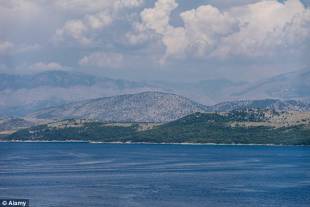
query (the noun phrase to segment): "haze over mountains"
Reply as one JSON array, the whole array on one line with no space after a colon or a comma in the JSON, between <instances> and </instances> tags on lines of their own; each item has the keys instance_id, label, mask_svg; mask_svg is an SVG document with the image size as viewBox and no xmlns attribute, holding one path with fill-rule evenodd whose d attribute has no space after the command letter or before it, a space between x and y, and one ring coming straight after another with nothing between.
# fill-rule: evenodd
<instances>
[{"instance_id":1,"label":"haze over mountains","mask_svg":"<svg viewBox=\"0 0 310 207\"><path fill-rule=\"evenodd\" d=\"M115 122L168 122L196 112L206 112L207 107L192 101L184 97L173 94L158 92L142 92L142 93L101 98L72 103L57 107L53 107L41 110L35 113L31 114L29 118L54 120L73 119L88 119Z\"/></svg>"},{"instance_id":2,"label":"haze over mountains","mask_svg":"<svg viewBox=\"0 0 310 207\"><path fill-rule=\"evenodd\" d=\"M181 96L173 94L160 92L142 92L142 93L123 95L87 100L43 109L29 115L26 118L30 120L45 120L45 122L57 120L58 121L66 119L87 119L108 122L167 122L172 121L193 113L199 112L203 113L214 112L228 112L236 110L257 109L279 111L300 111L298 112L310 111L310 105L299 101L291 100L285 101L270 99L247 101L239 101L225 102L210 106L203 105Z\"/></svg>"},{"instance_id":3,"label":"haze over mountains","mask_svg":"<svg viewBox=\"0 0 310 207\"><path fill-rule=\"evenodd\" d=\"M39 87L47 86L54 87L69 88L75 86L88 86L99 85L104 88L104 87L108 87L120 89L129 88L137 88L146 86L146 84L138 82L122 80L118 80L107 78L103 78L91 75L86 74L62 71L49 71L31 75L18 75L0 74L0 90L10 89L13 90L24 89L26 88L31 89Z\"/></svg>"},{"instance_id":4,"label":"haze over mountains","mask_svg":"<svg viewBox=\"0 0 310 207\"><path fill-rule=\"evenodd\" d=\"M57 71L52 71L31 75L16 75L0 74L0 94L2 98L0 100L0 116L22 116L45 108L57 106L79 101L125 94L131 94L149 91L158 91L176 94L187 97L199 103L206 105L213 105L222 102L235 101L231 103L222 103L216 106L214 110L217 111L222 110L226 111L231 109L253 104L253 102L239 101L240 100L272 99L291 100L299 100L306 101L310 99L310 73L306 70L300 70L300 71L279 75L272 78L254 83L242 82L235 82L225 79L211 80L207 80L196 82L181 83L157 82L141 82L98 77L91 75L73 72ZM307 106L300 102L291 102L271 101L272 103L263 102L268 105L272 105L272 108L300 110L308 110ZM260 103L254 102L256 104Z\"/></svg>"},{"instance_id":5,"label":"haze over mountains","mask_svg":"<svg viewBox=\"0 0 310 207\"><path fill-rule=\"evenodd\" d=\"M2 97L0 100L0 116L21 116L43 108L59 105L75 101L83 100L107 96L153 90L159 90L154 86L147 84L138 82L97 77L92 75L61 71L50 71L32 75L16 75L0 74L0 96Z\"/></svg>"},{"instance_id":6,"label":"haze over mountains","mask_svg":"<svg viewBox=\"0 0 310 207\"><path fill-rule=\"evenodd\" d=\"M250 85L244 89L239 92L232 94L238 97L245 97L248 99L277 98L280 99L309 99L310 95L310 71L305 69L303 70L282 74Z\"/></svg>"}]
</instances>

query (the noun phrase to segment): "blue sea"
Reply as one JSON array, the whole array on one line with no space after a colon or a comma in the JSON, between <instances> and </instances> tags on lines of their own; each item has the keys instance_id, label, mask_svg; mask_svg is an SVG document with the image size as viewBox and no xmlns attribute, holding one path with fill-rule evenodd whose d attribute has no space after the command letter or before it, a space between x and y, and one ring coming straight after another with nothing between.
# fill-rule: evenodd
<instances>
[{"instance_id":1,"label":"blue sea","mask_svg":"<svg viewBox=\"0 0 310 207\"><path fill-rule=\"evenodd\" d=\"M156 207L301 207L310 207L310 147L274 146L249 146L203 145L120 144L61 143L60 143L0 143L0 198L17 198L30 199L30 207Z\"/></svg>"}]
</instances>

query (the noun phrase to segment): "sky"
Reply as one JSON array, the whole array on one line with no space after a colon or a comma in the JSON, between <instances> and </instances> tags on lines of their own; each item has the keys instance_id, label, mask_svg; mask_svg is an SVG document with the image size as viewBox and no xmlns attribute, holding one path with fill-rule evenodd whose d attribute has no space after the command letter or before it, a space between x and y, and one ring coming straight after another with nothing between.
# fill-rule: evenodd
<instances>
[{"instance_id":1,"label":"sky","mask_svg":"<svg viewBox=\"0 0 310 207\"><path fill-rule=\"evenodd\" d=\"M74 71L115 78L135 80L194 81L212 79L222 79L254 81L279 74L302 69L310 69L310 0L198 0L192 1L182 0L27 0L0 0L0 73L26 74L54 70Z\"/></svg>"}]
</instances>

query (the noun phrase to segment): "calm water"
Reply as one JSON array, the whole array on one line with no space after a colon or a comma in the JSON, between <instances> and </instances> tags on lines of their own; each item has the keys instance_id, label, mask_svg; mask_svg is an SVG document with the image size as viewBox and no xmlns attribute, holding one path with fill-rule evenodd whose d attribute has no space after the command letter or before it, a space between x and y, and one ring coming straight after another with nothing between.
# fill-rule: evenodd
<instances>
[{"instance_id":1,"label":"calm water","mask_svg":"<svg viewBox=\"0 0 310 207\"><path fill-rule=\"evenodd\" d=\"M86 207L99 206L142 207L178 207L189 206L198 207L202 206L219 207L227 206L246 207L267 207L271 206L310 207L310 147L280 147L248 146L146 145L89 144L85 143L0 143L0 198L29 198L31 206L40 207L48 206L52 207L69 207L73 206Z\"/></svg>"}]
</instances>

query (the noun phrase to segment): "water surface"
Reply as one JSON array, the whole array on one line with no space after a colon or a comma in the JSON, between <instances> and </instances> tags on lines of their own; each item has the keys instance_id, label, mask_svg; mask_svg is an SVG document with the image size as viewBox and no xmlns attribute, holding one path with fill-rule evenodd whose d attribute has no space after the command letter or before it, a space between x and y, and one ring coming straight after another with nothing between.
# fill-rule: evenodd
<instances>
[{"instance_id":1,"label":"water surface","mask_svg":"<svg viewBox=\"0 0 310 207\"><path fill-rule=\"evenodd\" d=\"M205 206L216 207L234 206L239 207L278 207L310 207L310 147L237 146L180 145L130 144L126 145L116 144L62 143L0 143L0 198L28 198L32 207L69 207L73 206L90 207L94 206L113 207L186 207L190 206L197 207Z\"/></svg>"}]
</instances>

